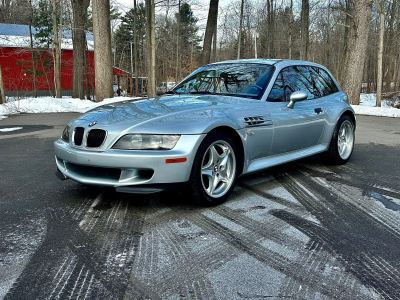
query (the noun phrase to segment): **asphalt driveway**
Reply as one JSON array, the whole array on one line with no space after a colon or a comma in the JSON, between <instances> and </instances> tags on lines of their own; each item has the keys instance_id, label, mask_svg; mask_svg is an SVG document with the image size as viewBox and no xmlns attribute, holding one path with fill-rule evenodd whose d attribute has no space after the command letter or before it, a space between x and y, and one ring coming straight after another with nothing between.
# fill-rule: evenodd
<instances>
[{"instance_id":1,"label":"asphalt driveway","mask_svg":"<svg viewBox=\"0 0 400 300\"><path fill-rule=\"evenodd\" d=\"M169 193L149 195L118 194L111 190L84 186L69 180L61 181L54 176L55 166L52 143L61 133L67 121L77 115L73 113L18 115L0 121L0 128L24 127L16 131L0 132L0 299L259 299L400 299L400 119L358 116L355 149L351 160L344 166L324 166L316 156L241 178L229 202L217 207L207 208L192 206L184 196Z\"/></svg>"}]
</instances>

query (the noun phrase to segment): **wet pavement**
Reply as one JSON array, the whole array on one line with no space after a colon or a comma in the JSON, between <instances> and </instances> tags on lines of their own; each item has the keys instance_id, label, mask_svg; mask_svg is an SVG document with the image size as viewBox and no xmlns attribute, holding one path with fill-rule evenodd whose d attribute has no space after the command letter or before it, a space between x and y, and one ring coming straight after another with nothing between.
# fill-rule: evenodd
<instances>
[{"instance_id":1,"label":"wet pavement","mask_svg":"<svg viewBox=\"0 0 400 300\"><path fill-rule=\"evenodd\" d=\"M0 299L255 299L400 299L400 133L400 119L359 116L355 149L351 160L344 166L324 166L316 156L241 178L232 196L225 204L213 208L195 207L183 195L171 193L147 195L120 194L108 189L84 186L69 180L61 181L54 176L55 166L52 143L60 135L65 123L76 114L64 114L20 115L0 121L0 128L24 127L17 131L0 133Z\"/></svg>"}]
</instances>

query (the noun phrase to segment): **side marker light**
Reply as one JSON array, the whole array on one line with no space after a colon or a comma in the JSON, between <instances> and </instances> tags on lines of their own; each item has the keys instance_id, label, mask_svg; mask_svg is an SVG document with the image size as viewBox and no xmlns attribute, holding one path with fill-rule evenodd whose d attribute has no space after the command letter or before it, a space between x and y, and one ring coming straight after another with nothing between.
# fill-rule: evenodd
<instances>
[{"instance_id":1,"label":"side marker light","mask_svg":"<svg viewBox=\"0 0 400 300\"><path fill-rule=\"evenodd\" d=\"M187 161L187 158L176 158L172 159L166 159L165 162L166 164L177 163L182 163Z\"/></svg>"}]
</instances>

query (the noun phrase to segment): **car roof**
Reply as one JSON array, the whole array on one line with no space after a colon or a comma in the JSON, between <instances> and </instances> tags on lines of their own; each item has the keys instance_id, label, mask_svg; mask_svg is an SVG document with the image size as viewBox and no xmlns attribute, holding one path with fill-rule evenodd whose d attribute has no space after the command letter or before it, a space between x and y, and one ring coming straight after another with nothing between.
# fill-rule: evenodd
<instances>
[{"instance_id":1,"label":"car roof","mask_svg":"<svg viewBox=\"0 0 400 300\"><path fill-rule=\"evenodd\" d=\"M274 65L278 66L282 68L286 66L297 65L311 65L313 66L324 67L320 65L319 64L308 61L300 60L278 59L241 59L237 60L230 60L218 62L216 62L208 65L220 64L239 63L252 63L263 64Z\"/></svg>"},{"instance_id":2,"label":"car roof","mask_svg":"<svg viewBox=\"0 0 400 300\"><path fill-rule=\"evenodd\" d=\"M264 64L268 64L272 65L277 63L281 61L281 59L240 59L236 60L230 60L217 62L209 64L209 65L220 64L239 63L253 63Z\"/></svg>"}]
</instances>

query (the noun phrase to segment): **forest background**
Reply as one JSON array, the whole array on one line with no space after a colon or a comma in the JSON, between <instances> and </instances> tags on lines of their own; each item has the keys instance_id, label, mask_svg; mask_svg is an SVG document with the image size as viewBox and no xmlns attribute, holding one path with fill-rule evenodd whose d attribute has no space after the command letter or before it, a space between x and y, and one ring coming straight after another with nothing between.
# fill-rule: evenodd
<instances>
[{"instance_id":1,"label":"forest background","mask_svg":"<svg viewBox=\"0 0 400 300\"><path fill-rule=\"evenodd\" d=\"M27 0L2 0L0 4L0 23L23 24L35 29L36 34L31 34L31 49L47 49L52 55L56 96L61 98L61 85L58 81L61 59L60 55L62 39L67 35L73 38L74 54L73 98L84 98L84 67L86 44L85 33L93 33L95 48L96 89L96 102L113 96L112 85L112 65L126 70L137 76L149 78L148 95L154 97L156 83L171 81L177 82L200 66L212 62L234 59L259 58L300 59L312 61L326 66L341 84L352 104L358 104L360 91L377 93L376 105L380 107L381 97L397 97L400 83L400 0L240 0L227 1L209 0L123 0L111 3L107 0ZM0 65L0 103L6 101L1 83L1 69ZM32 75L35 73L33 50L32 59Z\"/></svg>"}]
</instances>

